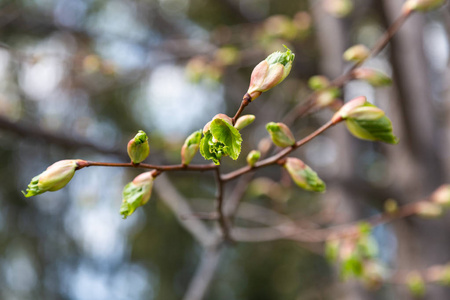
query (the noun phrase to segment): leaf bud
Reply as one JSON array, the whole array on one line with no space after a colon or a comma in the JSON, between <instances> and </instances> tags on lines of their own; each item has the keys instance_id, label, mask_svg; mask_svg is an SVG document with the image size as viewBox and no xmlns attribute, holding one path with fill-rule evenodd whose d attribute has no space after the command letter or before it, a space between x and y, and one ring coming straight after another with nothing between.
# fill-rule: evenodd
<instances>
[{"instance_id":1,"label":"leaf bud","mask_svg":"<svg viewBox=\"0 0 450 300\"><path fill-rule=\"evenodd\" d=\"M326 11L333 16L339 18L345 17L350 14L353 10L353 2L350 0L324 0L322 5L323 5L325 11Z\"/></svg>"},{"instance_id":2,"label":"leaf bud","mask_svg":"<svg viewBox=\"0 0 450 300\"><path fill-rule=\"evenodd\" d=\"M312 76L308 81L308 85L311 89L316 91L321 90L329 86L330 82L328 78L324 76L320 75L315 75L317 76Z\"/></svg>"},{"instance_id":3,"label":"leaf bud","mask_svg":"<svg viewBox=\"0 0 450 300\"><path fill-rule=\"evenodd\" d=\"M220 165L220 159L224 156L230 156L232 159L236 160L239 156L241 149L242 138L239 132L232 124L232 119L228 116L224 114L219 114L214 117L212 121L206 124L203 130L204 137L200 140L200 152L203 157L208 160L212 160L216 165Z\"/></svg>"},{"instance_id":4,"label":"leaf bud","mask_svg":"<svg viewBox=\"0 0 450 300\"><path fill-rule=\"evenodd\" d=\"M397 212L398 210L398 204L396 200L392 199L388 199L384 204L384 209L386 213L393 214Z\"/></svg>"},{"instance_id":5,"label":"leaf bud","mask_svg":"<svg viewBox=\"0 0 450 300\"><path fill-rule=\"evenodd\" d=\"M441 186L431 195L431 199L430 200L434 203L439 204L445 207L450 207L450 184L445 184Z\"/></svg>"},{"instance_id":6,"label":"leaf bud","mask_svg":"<svg viewBox=\"0 0 450 300\"><path fill-rule=\"evenodd\" d=\"M339 122L345 120L348 130L356 137L363 140L380 141L393 144L399 143L397 139L392 132L392 123L385 115L383 111L370 103L366 101L366 97L362 96L354 99L342 106L340 110L336 112L331 121L334 125Z\"/></svg>"},{"instance_id":7,"label":"leaf bud","mask_svg":"<svg viewBox=\"0 0 450 300\"><path fill-rule=\"evenodd\" d=\"M375 290L380 288L385 280L386 275L386 271L383 267L382 265L373 261L367 261L364 265L364 271L362 277L363 282L366 287L367 288L371 290Z\"/></svg>"},{"instance_id":8,"label":"leaf bud","mask_svg":"<svg viewBox=\"0 0 450 300\"><path fill-rule=\"evenodd\" d=\"M266 129L269 133L272 140L274 144L280 147L287 147L291 146L295 144L295 139L292 133L288 127L285 124L281 123L277 123L271 122L266 125Z\"/></svg>"},{"instance_id":9,"label":"leaf bud","mask_svg":"<svg viewBox=\"0 0 450 300\"><path fill-rule=\"evenodd\" d=\"M202 136L202 132L203 131L200 130L196 131L186 138L181 150L181 154L182 164L184 165L188 165L192 160L195 155L199 149L200 141Z\"/></svg>"},{"instance_id":10,"label":"leaf bud","mask_svg":"<svg viewBox=\"0 0 450 300\"><path fill-rule=\"evenodd\" d=\"M421 275L417 272L412 272L408 274L406 281L407 286L412 295L416 296L417 297L423 297L426 291L425 284Z\"/></svg>"},{"instance_id":11,"label":"leaf bud","mask_svg":"<svg viewBox=\"0 0 450 300\"><path fill-rule=\"evenodd\" d=\"M25 197L29 197L37 195L49 191L56 191L61 189L68 184L74 175L75 171L80 168L85 161L81 160L62 160L55 163L50 166L42 173L32 178L32 179L26 190L26 193L22 191Z\"/></svg>"},{"instance_id":12,"label":"leaf bud","mask_svg":"<svg viewBox=\"0 0 450 300\"><path fill-rule=\"evenodd\" d=\"M287 170L294 182L301 188L308 191L323 192L325 191L326 187L325 183L320 179L315 171L314 171L302 161L298 158L294 158L288 157L284 165L285 169Z\"/></svg>"},{"instance_id":13,"label":"leaf bud","mask_svg":"<svg viewBox=\"0 0 450 300\"><path fill-rule=\"evenodd\" d=\"M403 8L403 12L405 13L409 13L413 11L426 11L435 9L443 5L446 1L447 0L409 0L404 3Z\"/></svg>"},{"instance_id":14,"label":"leaf bud","mask_svg":"<svg viewBox=\"0 0 450 300\"><path fill-rule=\"evenodd\" d=\"M260 152L256 150L252 150L248 155L247 158L247 162L250 167L253 167L255 164L260 158L261 154Z\"/></svg>"},{"instance_id":15,"label":"leaf bud","mask_svg":"<svg viewBox=\"0 0 450 300\"><path fill-rule=\"evenodd\" d=\"M225 114L220 113L220 114L215 115L212 120L212 121L216 119L220 119L226 122L231 125L232 125L232 118L231 118Z\"/></svg>"},{"instance_id":16,"label":"leaf bud","mask_svg":"<svg viewBox=\"0 0 450 300\"><path fill-rule=\"evenodd\" d=\"M366 60L369 56L370 55L370 51L366 46L359 44L361 45L356 45L351 47L344 52L343 57L346 61L350 61L359 62Z\"/></svg>"},{"instance_id":17,"label":"leaf bud","mask_svg":"<svg viewBox=\"0 0 450 300\"><path fill-rule=\"evenodd\" d=\"M136 209L141 206L147 203L150 199L152 190L153 182L154 178L152 172L147 172L139 175L131 182L127 184L124 188L123 193L123 201L120 209L120 213L124 219L133 214Z\"/></svg>"},{"instance_id":18,"label":"leaf bud","mask_svg":"<svg viewBox=\"0 0 450 300\"><path fill-rule=\"evenodd\" d=\"M128 142L127 149L128 154L133 164L138 164L142 162L142 161L146 159L150 152L150 150L148 142L148 138L145 132L141 130L139 130L135 137Z\"/></svg>"},{"instance_id":19,"label":"leaf bud","mask_svg":"<svg viewBox=\"0 0 450 300\"><path fill-rule=\"evenodd\" d=\"M288 75L292 67L292 63L295 57L291 50L285 46L287 50L284 52L274 52L256 66L252 72L249 88L247 93L252 101L261 95L261 93L269 90L283 81Z\"/></svg>"},{"instance_id":20,"label":"leaf bud","mask_svg":"<svg viewBox=\"0 0 450 300\"><path fill-rule=\"evenodd\" d=\"M254 122L255 118L255 116L253 115L246 115L239 117L234 126L237 130L241 130L249 125Z\"/></svg>"},{"instance_id":21,"label":"leaf bud","mask_svg":"<svg viewBox=\"0 0 450 300\"><path fill-rule=\"evenodd\" d=\"M327 107L333 104L337 98L340 94L340 90L336 88L332 87L333 88L327 88L323 90L318 92L317 96L315 101L316 107L320 108Z\"/></svg>"},{"instance_id":22,"label":"leaf bud","mask_svg":"<svg viewBox=\"0 0 450 300\"><path fill-rule=\"evenodd\" d=\"M442 207L438 204L426 201L425 201L417 203L417 204L416 210L417 208L417 215L421 217L431 219L440 217L443 213L443 211Z\"/></svg>"},{"instance_id":23,"label":"leaf bud","mask_svg":"<svg viewBox=\"0 0 450 300\"><path fill-rule=\"evenodd\" d=\"M375 87L387 86L392 84L392 80L389 76L382 72L377 70L365 68L358 68L353 71L353 76L355 79L364 80L368 82L370 84Z\"/></svg>"}]
</instances>

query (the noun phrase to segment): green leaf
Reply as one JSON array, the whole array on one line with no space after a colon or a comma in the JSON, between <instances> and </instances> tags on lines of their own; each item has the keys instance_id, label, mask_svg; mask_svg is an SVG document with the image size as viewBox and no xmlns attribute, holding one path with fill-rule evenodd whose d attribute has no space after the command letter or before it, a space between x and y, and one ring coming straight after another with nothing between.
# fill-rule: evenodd
<instances>
[{"instance_id":1,"label":"green leaf","mask_svg":"<svg viewBox=\"0 0 450 300\"><path fill-rule=\"evenodd\" d=\"M314 171L308 166L304 171L305 173L307 183L309 187L309 190L317 192L323 192L326 190L326 186L324 182L319 178L318 174Z\"/></svg>"},{"instance_id":2,"label":"green leaf","mask_svg":"<svg viewBox=\"0 0 450 300\"><path fill-rule=\"evenodd\" d=\"M135 185L132 181L124 187L123 194L123 201L120 209L120 213L124 219L133 214L136 209L141 206L148 202L150 197L153 184L153 181L147 184L139 185Z\"/></svg>"},{"instance_id":3,"label":"green leaf","mask_svg":"<svg viewBox=\"0 0 450 300\"><path fill-rule=\"evenodd\" d=\"M215 119L211 122L209 130L201 140L200 151L203 157L208 160L213 160L216 165L220 164L220 158L223 156L229 156L235 160L238 158L241 150L242 139L239 131L227 122L221 119Z\"/></svg>"},{"instance_id":4,"label":"green leaf","mask_svg":"<svg viewBox=\"0 0 450 300\"><path fill-rule=\"evenodd\" d=\"M378 119L372 120L368 120L356 119L350 118L346 119L346 124L348 129L355 137L366 140L377 141L381 141L392 144L398 144L398 139L393 135L392 128L392 124L389 118L384 115Z\"/></svg>"},{"instance_id":5,"label":"green leaf","mask_svg":"<svg viewBox=\"0 0 450 300\"><path fill-rule=\"evenodd\" d=\"M355 277L357 278L363 275L364 268L363 265L362 261L356 256L355 255L351 255L351 256L342 262L342 265L341 274L344 279L349 279L347 278Z\"/></svg>"},{"instance_id":6,"label":"green leaf","mask_svg":"<svg viewBox=\"0 0 450 300\"><path fill-rule=\"evenodd\" d=\"M218 145L214 146L213 137L210 131L209 130L201 140L200 145L200 152L203 157L207 160L213 160L213 161L216 165L220 165L220 160L224 152L220 151L220 145ZM223 143L222 146L223 148Z\"/></svg>"}]
</instances>

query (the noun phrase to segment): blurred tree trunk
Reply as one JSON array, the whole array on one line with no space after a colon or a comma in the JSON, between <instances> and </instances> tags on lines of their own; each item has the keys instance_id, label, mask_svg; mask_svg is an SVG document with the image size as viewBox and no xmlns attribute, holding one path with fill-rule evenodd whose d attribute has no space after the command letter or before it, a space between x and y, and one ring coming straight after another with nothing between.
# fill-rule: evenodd
<instances>
[{"instance_id":1,"label":"blurred tree trunk","mask_svg":"<svg viewBox=\"0 0 450 300\"><path fill-rule=\"evenodd\" d=\"M335 165L328 176L333 177L328 184L325 202L328 206L331 202L333 207L338 207L338 212L339 218L338 222L350 222L358 218L359 211L356 191L348 188L338 182L345 181L351 181L355 177L354 170L354 157L353 152L355 149L353 139L347 132L345 126L337 126L328 132L328 136L335 141L338 154L338 158ZM345 28L342 20L331 16L324 11L323 7L314 1L310 1L318 43L318 47L321 55L320 64L320 73L332 79L337 77L344 73L344 69L342 54L348 45L346 45L346 39ZM340 288L332 292L334 299L369 299L359 283L352 281L344 282L339 278L335 278Z\"/></svg>"},{"instance_id":2,"label":"blurred tree trunk","mask_svg":"<svg viewBox=\"0 0 450 300\"><path fill-rule=\"evenodd\" d=\"M398 148L392 150L394 159L390 166L402 198L397 200L403 203L418 200L428 195L443 182L443 170L438 158L438 126L433 109L429 70L423 49L423 32L425 24L425 15L414 14L394 38L391 44L392 63L397 90L392 97L392 102L397 110L397 116L401 123L400 143ZM449 232L446 220L420 220L416 218L396 222L396 230L398 242L397 268L401 270L410 270L426 268L434 264L443 264L449 259L448 250L450 246ZM398 16L404 1L400 0L383 0L383 7L387 23L392 23ZM430 286L425 299L448 299L450 294L445 289L435 286ZM401 299L410 299L409 293L401 293Z\"/></svg>"}]
</instances>

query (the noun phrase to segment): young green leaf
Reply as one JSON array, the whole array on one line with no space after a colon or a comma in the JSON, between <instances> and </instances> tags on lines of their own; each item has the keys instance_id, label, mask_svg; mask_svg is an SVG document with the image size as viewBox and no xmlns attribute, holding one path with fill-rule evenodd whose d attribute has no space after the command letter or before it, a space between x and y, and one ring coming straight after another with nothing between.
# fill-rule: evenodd
<instances>
[{"instance_id":1,"label":"young green leaf","mask_svg":"<svg viewBox=\"0 0 450 300\"><path fill-rule=\"evenodd\" d=\"M323 192L325 191L326 187L325 183L320 179L316 172L311 169L310 167L303 163L300 159L294 158L287 158L284 166L288 172L295 183L300 187L308 191Z\"/></svg>"},{"instance_id":2,"label":"young green leaf","mask_svg":"<svg viewBox=\"0 0 450 300\"><path fill-rule=\"evenodd\" d=\"M200 143L200 152L205 159L209 160L213 160L214 163L218 165L222 156L229 156L235 160L238 158L241 150L242 139L239 131L227 122L221 119L214 119L209 126L209 130L205 134Z\"/></svg>"}]
</instances>

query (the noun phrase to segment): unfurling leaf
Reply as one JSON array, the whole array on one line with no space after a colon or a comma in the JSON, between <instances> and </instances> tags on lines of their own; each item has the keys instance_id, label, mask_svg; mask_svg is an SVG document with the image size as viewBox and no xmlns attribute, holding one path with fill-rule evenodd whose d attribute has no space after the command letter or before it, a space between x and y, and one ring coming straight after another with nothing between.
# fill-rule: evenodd
<instances>
[{"instance_id":1,"label":"unfurling leaf","mask_svg":"<svg viewBox=\"0 0 450 300\"><path fill-rule=\"evenodd\" d=\"M368 102L367 102L365 97L358 97L345 104L333 117L332 121L335 123L345 119L348 130L356 137L364 140L381 141L392 144L398 143L398 139L393 135L392 128L392 123L382 110Z\"/></svg>"},{"instance_id":2,"label":"unfurling leaf","mask_svg":"<svg viewBox=\"0 0 450 300\"><path fill-rule=\"evenodd\" d=\"M343 57L346 61L350 61L359 62L364 60L368 58L370 53L370 51L366 46L362 45L356 45L351 47L344 52Z\"/></svg>"},{"instance_id":3,"label":"unfurling leaf","mask_svg":"<svg viewBox=\"0 0 450 300\"><path fill-rule=\"evenodd\" d=\"M187 137L183 145L181 150L181 154L182 164L184 165L188 165L192 160L195 155L199 149L202 132L203 131L199 130L189 135L191 136Z\"/></svg>"},{"instance_id":4,"label":"unfurling leaf","mask_svg":"<svg viewBox=\"0 0 450 300\"><path fill-rule=\"evenodd\" d=\"M379 87L391 85L392 83L392 79L387 75L380 71L372 69L362 68L358 68L353 71L353 75L355 79L365 80L366 81L370 84L375 87Z\"/></svg>"},{"instance_id":5,"label":"unfurling leaf","mask_svg":"<svg viewBox=\"0 0 450 300\"><path fill-rule=\"evenodd\" d=\"M325 183L318 177L317 173L299 159L297 158L287 158L284 166L288 172L295 183L300 187L308 191L323 192L325 191L326 187Z\"/></svg>"},{"instance_id":6,"label":"unfurling leaf","mask_svg":"<svg viewBox=\"0 0 450 300\"><path fill-rule=\"evenodd\" d=\"M421 297L425 294L426 291L425 284L421 275L417 272L411 272L407 277L407 285L410 291L414 296Z\"/></svg>"},{"instance_id":7,"label":"unfurling leaf","mask_svg":"<svg viewBox=\"0 0 450 300\"><path fill-rule=\"evenodd\" d=\"M446 1L447 0L409 0L404 3L403 10L404 12L417 11L426 11L435 9L443 5Z\"/></svg>"},{"instance_id":8,"label":"unfurling leaf","mask_svg":"<svg viewBox=\"0 0 450 300\"><path fill-rule=\"evenodd\" d=\"M229 156L235 161L239 156L241 149L242 138L238 130L225 120L220 118L215 118L204 130L204 136L200 143L200 152L205 159L212 160L217 165L219 165L221 157L225 156Z\"/></svg>"},{"instance_id":9,"label":"unfurling leaf","mask_svg":"<svg viewBox=\"0 0 450 300\"><path fill-rule=\"evenodd\" d=\"M147 172L141 174L135 178L132 182L128 183L124 188L123 193L123 201L120 209L120 213L124 219L133 214L136 209L141 206L147 203L151 196L152 188L154 179L151 172Z\"/></svg>"},{"instance_id":10,"label":"unfurling leaf","mask_svg":"<svg viewBox=\"0 0 450 300\"><path fill-rule=\"evenodd\" d=\"M62 188L67 185L74 175L77 169L84 160L62 160L55 163L48 167L45 171L38 175L32 178L30 183L27 188L26 192L21 192L27 197L34 196L49 191L56 191Z\"/></svg>"}]
</instances>

